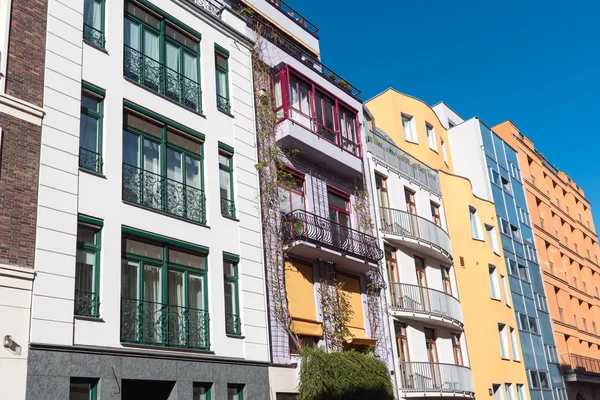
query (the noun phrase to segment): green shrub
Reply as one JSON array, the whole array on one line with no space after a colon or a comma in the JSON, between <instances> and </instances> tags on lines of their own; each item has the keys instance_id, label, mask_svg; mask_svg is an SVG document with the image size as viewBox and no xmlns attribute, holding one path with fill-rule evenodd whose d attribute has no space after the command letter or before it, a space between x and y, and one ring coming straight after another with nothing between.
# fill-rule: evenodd
<instances>
[{"instance_id":1,"label":"green shrub","mask_svg":"<svg viewBox=\"0 0 600 400\"><path fill-rule=\"evenodd\" d=\"M393 389L388 371L384 363L377 359L373 355L361 353L354 351L328 353L320 349L304 348L301 353L303 358L301 364L298 400L394 400Z\"/></svg>"}]
</instances>

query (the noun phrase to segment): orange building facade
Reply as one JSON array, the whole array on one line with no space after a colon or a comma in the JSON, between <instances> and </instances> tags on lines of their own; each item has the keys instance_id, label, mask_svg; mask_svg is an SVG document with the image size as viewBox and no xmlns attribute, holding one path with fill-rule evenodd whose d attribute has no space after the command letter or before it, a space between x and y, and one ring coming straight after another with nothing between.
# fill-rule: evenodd
<instances>
[{"instance_id":1,"label":"orange building facade","mask_svg":"<svg viewBox=\"0 0 600 400\"><path fill-rule=\"evenodd\" d=\"M591 400L600 399L600 271L598 237L595 230L589 201L585 198L584 191L563 172L558 170L536 150L532 141L521 133L509 120L494 127L493 131L518 151L519 162L541 267L558 355L563 371L569 399L578 400Z\"/></svg>"}]
</instances>

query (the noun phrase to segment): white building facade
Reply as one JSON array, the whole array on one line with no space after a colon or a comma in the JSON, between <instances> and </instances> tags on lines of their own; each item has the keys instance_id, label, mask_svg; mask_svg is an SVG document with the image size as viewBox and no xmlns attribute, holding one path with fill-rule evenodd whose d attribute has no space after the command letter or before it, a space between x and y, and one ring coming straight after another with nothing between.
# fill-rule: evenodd
<instances>
[{"instance_id":1,"label":"white building facade","mask_svg":"<svg viewBox=\"0 0 600 400\"><path fill-rule=\"evenodd\" d=\"M28 375L27 399L67 398L134 399L262 399L268 396L269 347L259 203L251 57L252 41L239 33L245 23L228 8L202 1L54 1L49 4L46 76L40 181Z\"/></svg>"}]
</instances>

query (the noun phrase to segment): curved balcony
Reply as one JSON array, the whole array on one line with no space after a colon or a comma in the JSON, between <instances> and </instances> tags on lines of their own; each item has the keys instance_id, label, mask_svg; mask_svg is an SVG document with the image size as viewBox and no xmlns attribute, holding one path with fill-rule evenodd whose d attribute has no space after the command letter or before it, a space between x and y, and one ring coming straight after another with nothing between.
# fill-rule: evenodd
<instances>
[{"instance_id":1,"label":"curved balcony","mask_svg":"<svg viewBox=\"0 0 600 400\"><path fill-rule=\"evenodd\" d=\"M434 363L426 362L405 362L401 361L399 365L398 378L399 384L406 397L413 397L430 396L438 394L443 397L451 395L459 397L474 397L474 386L471 369L467 367L453 364Z\"/></svg>"},{"instance_id":2,"label":"curved balcony","mask_svg":"<svg viewBox=\"0 0 600 400\"><path fill-rule=\"evenodd\" d=\"M282 240L288 252L310 259L318 258L332 262L343 268L359 273L363 273L376 267L379 260L384 256L376 238L372 236L331 221L327 218L323 217L301 210L295 210L282 216L282 223L283 231Z\"/></svg>"},{"instance_id":3,"label":"curved balcony","mask_svg":"<svg viewBox=\"0 0 600 400\"><path fill-rule=\"evenodd\" d=\"M391 297L391 308L393 315L405 318L414 319L427 319L428 323L454 328L458 327L461 328L464 326L461 305L458 299L444 292L437 290L415 285L392 282L390 283Z\"/></svg>"},{"instance_id":4,"label":"curved balcony","mask_svg":"<svg viewBox=\"0 0 600 400\"><path fill-rule=\"evenodd\" d=\"M405 211L384 207L380 207L381 224L380 228L384 233L384 238L395 242L401 245L407 246L444 262L452 262L451 242L448 233L442 228L431 221L417 215L409 213Z\"/></svg>"}]
</instances>

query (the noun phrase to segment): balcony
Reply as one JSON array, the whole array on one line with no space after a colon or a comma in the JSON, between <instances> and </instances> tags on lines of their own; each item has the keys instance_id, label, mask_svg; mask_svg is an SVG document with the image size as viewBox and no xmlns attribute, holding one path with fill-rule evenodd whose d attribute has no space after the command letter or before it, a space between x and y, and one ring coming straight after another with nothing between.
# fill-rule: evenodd
<instances>
[{"instance_id":1,"label":"balcony","mask_svg":"<svg viewBox=\"0 0 600 400\"><path fill-rule=\"evenodd\" d=\"M441 197L441 190L438 173L399 148L395 144L388 136L377 131L373 132L369 131L366 138L367 146L367 150L371 152L376 162L392 169L399 173L411 182L415 183Z\"/></svg>"},{"instance_id":2,"label":"balcony","mask_svg":"<svg viewBox=\"0 0 600 400\"><path fill-rule=\"evenodd\" d=\"M393 282L390 283L391 297L391 310L393 315L405 318L422 320L426 319L428 323L434 324L450 328L463 327L463 319L461 305L458 299L444 292L416 285Z\"/></svg>"},{"instance_id":3,"label":"balcony","mask_svg":"<svg viewBox=\"0 0 600 400\"><path fill-rule=\"evenodd\" d=\"M124 77L160 94L173 101L195 112L202 112L201 99L201 92L199 83L185 76L154 59L124 44Z\"/></svg>"},{"instance_id":4,"label":"balcony","mask_svg":"<svg viewBox=\"0 0 600 400\"><path fill-rule=\"evenodd\" d=\"M331 221L326 218L301 210L295 210L290 213L282 215L283 241L289 253L312 259L319 258L336 264L345 269L358 273L363 273L377 267L377 263L383 256L383 252L380 248L376 238L369 235Z\"/></svg>"},{"instance_id":5,"label":"balcony","mask_svg":"<svg viewBox=\"0 0 600 400\"><path fill-rule=\"evenodd\" d=\"M470 368L453 364L448 364L424 362L401 362L399 366L398 377L398 382L401 387L400 390L404 392L404 397L422 397L439 396L474 397L474 385L472 375Z\"/></svg>"},{"instance_id":6,"label":"balcony","mask_svg":"<svg viewBox=\"0 0 600 400\"><path fill-rule=\"evenodd\" d=\"M210 349L209 334L209 316L207 311L190 308L126 298L122 298L121 307L121 341L125 343L205 350Z\"/></svg>"},{"instance_id":7,"label":"balcony","mask_svg":"<svg viewBox=\"0 0 600 400\"><path fill-rule=\"evenodd\" d=\"M442 228L431 221L414 214L409 213L405 211L395 209L380 207L381 221L380 229L384 232L384 238L397 244L409 247L444 262L452 262L451 242L448 234Z\"/></svg>"},{"instance_id":8,"label":"balcony","mask_svg":"<svg viewBox=\"0 0 600 400\"><path fill-rule=\"evenodd\" d=\"M600 384L600 359L592 358L574 354L564 354L561 358L564 375L564 378L567 383L572 382L579 382L596 384Z\"/></svg>"},{"instance_id":9,"label":"balcony","mask_svg":"<svg viewBox=\"0 0 600 400\"><path fill-rule=\"evenodd\" d=\"M287 4L281 0L265 0L272 5L291 20L308 32L317 37L318 28L304 17Z\"/></svg>"},{"instance_id":10,"label":"balcony","mask_svg":"<svg viewBox=\"0 0 600 400\"><path fill-rule=\"evenodd\" d=\"M205 209L205 198L203 190L165 177L128 164L123 163L123 174L122 195L123 201L159 211L181 218L205 225L206 220Z\"/></svg>"}]
</instances>

